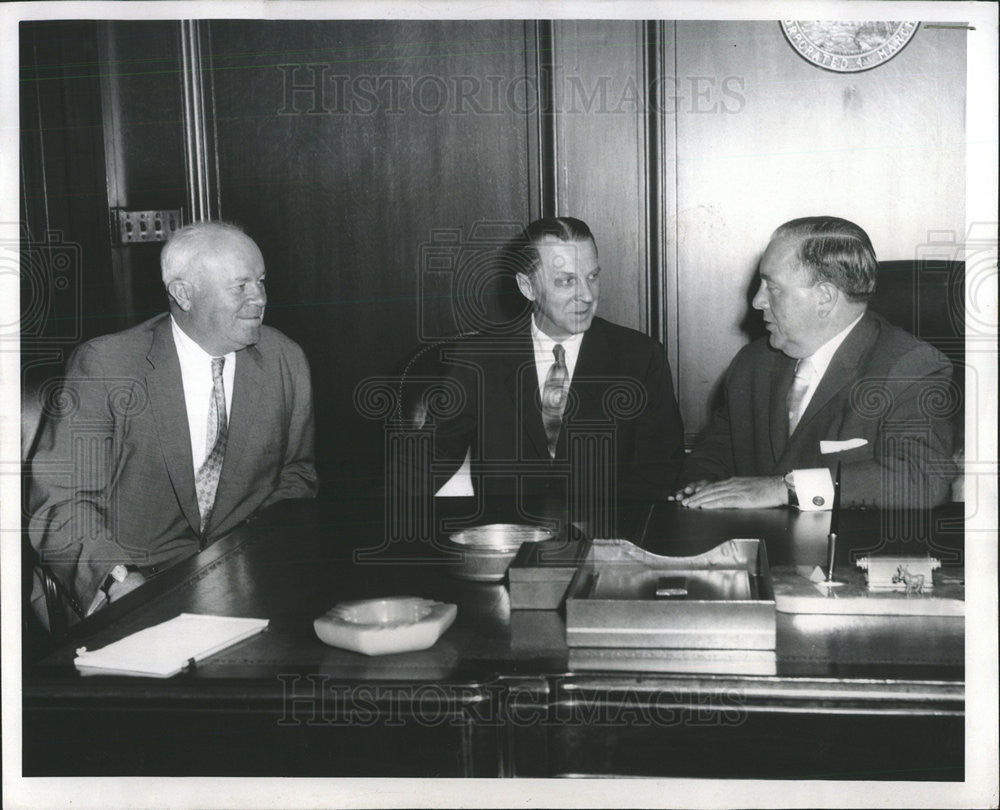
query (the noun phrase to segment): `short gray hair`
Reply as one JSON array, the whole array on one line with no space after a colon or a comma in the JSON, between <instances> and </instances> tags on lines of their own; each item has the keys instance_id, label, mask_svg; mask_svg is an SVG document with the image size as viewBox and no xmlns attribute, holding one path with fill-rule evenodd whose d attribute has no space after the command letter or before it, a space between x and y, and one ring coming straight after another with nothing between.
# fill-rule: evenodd
<instances>
[{"instance_id":1,"label":"short gray hair","mask_svg":"<svg viewBox=\"0 0 1000 810\"><path fill-rule=\"evenodd\" d=\"M259 254L259 249L250 237L239 227L230 223L218 221L192 223L180 229L169 238L160 255L161 275L165 286L178 279L190 280L192 269L199 269L202 258L217 254L221 247L240 245L244 250L251 248Z\"/></svg>"}]
</instances>

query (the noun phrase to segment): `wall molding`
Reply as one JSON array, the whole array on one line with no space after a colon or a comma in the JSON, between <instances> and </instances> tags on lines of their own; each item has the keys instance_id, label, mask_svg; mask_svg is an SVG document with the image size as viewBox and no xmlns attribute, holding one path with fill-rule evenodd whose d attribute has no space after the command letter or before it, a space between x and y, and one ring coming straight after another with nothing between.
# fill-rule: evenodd
<instances>
[{"instance_id":1,"label":"wall molding","mask_svg":"<svg viewBox=\"0 0 1000 810\"><path fill-rule=\"evenodd\" d=\"M191 222L219 219L222 213L221 206L215 114L214 84L212 70L210 22L197 20L179 20L181 55L181 82L185 168L188 209L187 219Z\"/></svg>"},{"instance_id":2,"label":"wall molding","mask_svg":"<svg viewBox=\"0 0 1000 810\"><path fill-rule=\"evenodd\" d=\"M557 136L556 93L555 82L556 68L554 25L552 21L541 20L534 23L534 65L536 94L536 122L538 150L538 171L537 175L539 210L539 217L557 216L559 208L558 171L559 162Z\"/></svg>"},{"instance_id":3,"label":"wall molding","mask_svg":"<svg viewBox=\"0 0 1000 810\"><path fill-rule=\"evenodd\" d=\"M667 331L665 281L666 262L665 253L667 224L664 210L666 202L664 190L668 180L664 173L667 160L665 131L668 127L663 115L663 81L666 46L664 22L654 20L643 23L643 79L646 93L644 123L645 204L646 264L645 273L646 295L646 321L648 334L667 345Z\"/></svg>"}]
</instances>

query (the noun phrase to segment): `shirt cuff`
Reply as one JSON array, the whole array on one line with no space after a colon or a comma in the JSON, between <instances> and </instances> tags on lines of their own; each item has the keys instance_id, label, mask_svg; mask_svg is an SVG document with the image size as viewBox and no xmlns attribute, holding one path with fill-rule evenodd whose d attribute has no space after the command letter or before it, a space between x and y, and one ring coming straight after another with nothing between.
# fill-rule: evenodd
<instances>
[{"instance_id":1,"label":"shirt cuff","mask_svg":"<svg viewBox=\"0 0 1000 810\"><path fill-rule=\"evenodd\" d=\"M832 476L828 468L820 468L793 470L785 478L787 485L794 490L797 508L801 511L824 511L832 509L834 498L834 486Z\"/></svg>"}]
</instances>

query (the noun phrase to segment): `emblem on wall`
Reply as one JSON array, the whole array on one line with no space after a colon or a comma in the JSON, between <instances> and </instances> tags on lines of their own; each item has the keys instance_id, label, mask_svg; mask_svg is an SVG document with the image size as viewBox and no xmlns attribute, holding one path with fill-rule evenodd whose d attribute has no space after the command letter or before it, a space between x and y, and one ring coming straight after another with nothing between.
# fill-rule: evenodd
<instances>
[{"instance_id":1,"label":"emblem on wall","mask_svg":"<svg viewBox=\"0 0 1000 810\"><path fill-rule=\"evenodd\" d=\"M826 70L844 73L858 72L871 69L889 60L907 45L921 24L913 21L804 21L782 20L780 24L783 32L789 43L804 59Z\"/></svg>"}]
</instances>

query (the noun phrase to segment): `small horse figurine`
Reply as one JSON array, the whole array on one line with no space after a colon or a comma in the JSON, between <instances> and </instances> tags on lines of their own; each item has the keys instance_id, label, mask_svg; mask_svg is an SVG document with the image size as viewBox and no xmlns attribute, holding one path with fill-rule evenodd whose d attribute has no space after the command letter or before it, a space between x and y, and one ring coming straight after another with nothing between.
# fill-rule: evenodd
<instances>
[{"instance_id":1,"label":"small horse figurine","mask_svg":"<svg viewBox=\"0 0 1000 810\"><path fill-rule=\"evenodd\" d=\"M913 575L905 565L899 565L896 572L891 579L893 584L904 583L906 596L915 593L922 596L924 587L925 576L922 574Z\"/></svg>"}]
</instances>

